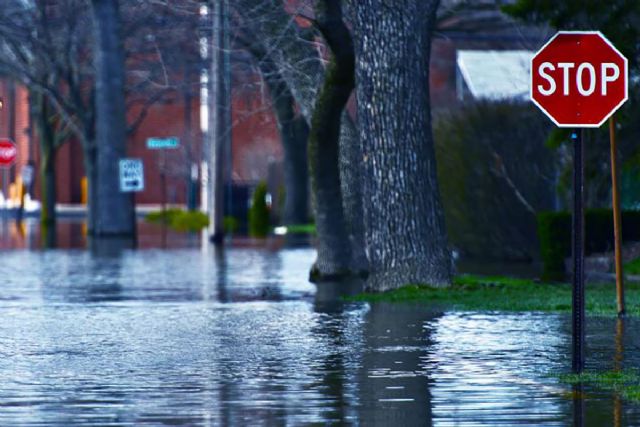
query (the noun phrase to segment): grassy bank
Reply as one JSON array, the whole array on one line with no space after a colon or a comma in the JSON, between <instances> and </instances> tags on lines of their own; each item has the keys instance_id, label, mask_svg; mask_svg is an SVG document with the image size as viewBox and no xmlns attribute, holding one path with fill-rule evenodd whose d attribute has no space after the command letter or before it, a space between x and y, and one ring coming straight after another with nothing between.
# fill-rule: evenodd
<instances>
[{"instance_id":1,"label":"grassy bank","mask_svg":"<svg viewBox=\"0 0 640 427\"><path fill-rule=\"evenodd\" d=\"M437 289L421 286L410 286L380 294L361 294L349 300L364 301L418 302L440 309L472 311L500 311L519 312L534 311L557 312L571 312L571 285L566 283L540 283L530 280L501 277L492 277L464 275L455 278L453 286L445 289ZM616 316L615 284L588 284L586 291L586 311L592 315ZM626 300L627 312L631 315L640 315L640 283L626 283Z\"/></svg>"},{"instance_id":2,"label":"grassy bank","mask_svg":"<svg viewBox=\"0 0 640 427\"><path fill-rule=\"evenodd\" d=\"M576 385L579 384L593 386L603 390L613 391L623 398L637 402L640 402L640 376L637 370L623 370L619 371L591 372L586 372L579 374L568 374L559 376L560 381L566 384Z\"/></svg>"}]
</instances>

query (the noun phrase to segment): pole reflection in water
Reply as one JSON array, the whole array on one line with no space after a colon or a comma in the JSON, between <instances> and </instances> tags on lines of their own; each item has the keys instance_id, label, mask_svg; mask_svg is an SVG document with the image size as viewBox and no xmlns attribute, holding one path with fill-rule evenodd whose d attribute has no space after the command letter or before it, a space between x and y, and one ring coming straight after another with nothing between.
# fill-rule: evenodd
<instances>
[{"instance_id":1,"label":"pole reflection in water","mask_svg":"<svg viewBox=\"0 0 640 427\"><path fill-rule=\"evenodd\" d=\"M55 249L57 246L57 232L56 228L55 223L51 225L42 224L40 229L41 233L41 244L43 249Z\"/></svg>"},{"instance_id":2,"label":"pole reflection in water","mask_svg":"<svg viewBox=\"0 0 640 427\"><path fill-rule=\"evenodd\" d=\"M614 364L614 370L619 371L623 369L624 351L624 319L619 317L616 321L615 347ZM614 392L614 413L613 415L614 427L620 427L622 424L622 400L618 392Z\"/></svg>"},{"instance_id":3,"label":"pole reflection in water","mask_svg":"<svg viewBox=\"0 0 640 427\"><path fill-rule=\"evenodd\" d=\"M358 384L360 401L359 410L359 421L363 426L378 425L403 426L408 425L432 425L432 408L429 372L424 368L425 360L429 358L429 349L433 344L429 330L422 328L425 323L440 316L429 312L425 307L418 305L401 305L390 303L370 304L370 309L363 320L363 329L364 345L362 351Z\"/></svg>"},{"instance_id":4,"label":"pole reflection in water","mask_svg":"<svg viewBox=\"0 0 640 427\"><path fill-rule=\"evenodd\" d=\"M357 413L355 409L358 401L355 385L357 376L355 350L362 347L362 338L360 334L353 334L353 316L349 311L349 304L344 302L343 297L360 293L365 288L362 280L348 280L341 282L328 282L318 283L314 305L314 311L323 315L312 331L314 335L331 349L318 363L321 376L320 383L318 388L324 390L324 394L328 408L324 415L327 423L338 425L345 425L357 421Z\"/></svg>"},{"instance_id":5,"label":"pole reflection in water","mask_svg":"<svg viewBox=\"0 0 640 427\"><path fill-rule=\"evenodd\" d=\"M585 397L582 383L574 385L572 390L573 398L573 427L585 427Z\"/></svg>"},{"instance_id":6,"label":"pole reflection in water","mask_svg":"<svg viewBox=\"0 0 640 427\"><path fill-rule=\"evenodd\" d=\"M217 246L211 245L213 252L214 260L216 268L215 269L216 281L215 279L217 294L217 299L219 302L226 303L230 301L227 289L228 283L228 268L225 250L223 246Z\"/></svg>"}]
</instances>

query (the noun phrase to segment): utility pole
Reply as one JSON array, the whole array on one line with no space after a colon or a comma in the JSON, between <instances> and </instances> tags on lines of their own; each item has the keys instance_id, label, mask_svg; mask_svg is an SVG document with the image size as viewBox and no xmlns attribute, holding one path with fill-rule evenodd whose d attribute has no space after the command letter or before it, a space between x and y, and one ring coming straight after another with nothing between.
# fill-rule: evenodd
<instances>
[{"instance_id":1,"label":"utility pole","mask_svg":"<svg viewBox=\"0 0 640 427\"><path fill-rule=\"evenodd\" d=\"M213 2L211 11L212 33L210 57L211 63L211 69L209 77L209 117L208 136L210 147L209 170L209 181L210 195L208 199L209 230L210 240L217 245L222 245L224 238L223 220L224 216L224 168L225 148L230 149L231 110L230 53L229 22L229 11L228 0L217 0Z\"/></svg>"}]
</instances>

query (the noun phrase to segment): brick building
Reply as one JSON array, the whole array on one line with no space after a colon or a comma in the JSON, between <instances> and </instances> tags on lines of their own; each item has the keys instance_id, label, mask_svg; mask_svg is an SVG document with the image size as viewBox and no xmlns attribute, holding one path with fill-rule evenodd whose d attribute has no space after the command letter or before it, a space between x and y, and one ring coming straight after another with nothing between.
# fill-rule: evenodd
<instances>
[{"instance_id":1,"label":"brick building","mask_svg":"<svg viewBox=\"0 0 640 427\"><path fill-rule=\"evenodd\" d=\"M143 122L128 138L127 156L143 159L145 170L145 190L135 195L138 204L159 204L162 200L161 171L165 170L167 189L166 197L169 203L185 204L187 200L187 188L193 165L200 165L203 160L203 134L201 124L202 108L199 97L192 98L188 107L183 97L176 93L165 101L156 104L150 108ZM232 178L235 182L252 184L260 180L266 179L270 165L281 163L283 154L275 118L269 108L268 94L258 89L251 92L243 85L234 90L232 110ZM36 175L32 193L34 199L40 200L39 177L37 173L39 158L37 139L30 126L28 92L24 87L13 84L10 80L0 79L0 137L8 137L15 141L18 147L18 157L15 165L0 172L0 187L7 197L18 198L15 188L20 182L20 171L30 161L36 164ZM57 202L63 204L79 204L83 202L83 184L84 172L82 147L78 141L72 138L59 148L56 156L57 192ZM179 137L181 146L177 149L155 150L147 148L146 141L152 137ZM128 114L131 121L140 112L133 108ZM253 78L260 80L254 73Z\"/></svg>"},{"instance_id":2,"label":"brick building","mask_svg":"<svg viewBox=\"0 0 640 427\"><path fill-rule=\"evenodd\" d=\"M176 92L165 101L152 106L140 127L128 139L128 156L142 158L145 165L145 190L136 196L138 204L158 204L162 201L161 164L165 166L168 203L186 204L189 178L193 165L200 165L204 158L204 146L202 126L204 112L199 95L187 99ZM434 113L455 108L465 102L460 96L460 82L458 66L458 51L463 50L491 50L536 49L548 35L548 30L525 28L505 17L495 7L481 10L463 10L441 17L433 40L430 85ZM281 165L283 154L275 118L270 108L269 93L247 54L236 53L232 60L233 68L232 121L231 179L236 183L251 185L266 178ZM10 170L0 173L3 193L9 196L11 186L21 179L19 172L28 161L38 162L37 142L32 133L29 121L28 93L24 88L0 79L0 137L9 137L16 141L19 148L18 162ZM58 203L77 204L83 201L83 167L82 150L78 141L70 140L59 149L56 162ZM148 149L145 142L149 137L180 137L180 148L162 151ZM34 198L39 199L38 178L33 191ZM131 121L138 111L133 110L128 113ZM350 109L355 110L352 100Z\"/></svg>"}]
</instances>

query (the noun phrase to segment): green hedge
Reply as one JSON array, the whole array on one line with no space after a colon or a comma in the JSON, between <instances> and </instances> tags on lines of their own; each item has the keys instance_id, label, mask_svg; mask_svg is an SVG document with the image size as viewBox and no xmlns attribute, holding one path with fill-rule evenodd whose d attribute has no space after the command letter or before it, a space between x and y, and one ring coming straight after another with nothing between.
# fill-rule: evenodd
<instances>
[{"instance_id":1,"label":"green hedge","mask_svg":"<svg viewBox=\"0 0 640 427\"><path fill-rule=\"evenodd\" d=\"M184 232L197 232L208 226L209 222L207 215L198 211L185 211L180 209L172 208L164 211L160 211L149 213L146 217L147 222L167 225L168 226L177 231Z\"/></svg>"},{"instance_id":2,"label":"green hedge","mask_svg":"<svg viewBox=\"0 0 640 427\"><path fill-rule=\"evenodd\" d=\"M537 231L540 244L540 252L543 263L543 280L562 280L565 275L565 267L564 260L571 255L571 243L572 221L570 212L542 212L537 215ZM585 254L590 254L600 252L612 251L614 243L613 218L611 209L594 209L586 211L585 218ZM623 241L640 241L640 211L623 211L622 216L622 233Z\"/></svg>"},{"instance_id":3,"label":"green hedge","mask_svg":"<svg viewBox=\"0 0 640 427\"><path fill-rule=\"evenodd\" d=\"M249 210L248 216L249 226L249 235L252 237L264 238L268 235L270 228L270 213L266 203L267 187L266 182L260 182L255 189L252 199L252 204Z\"/></svg>"}]
</instances>

